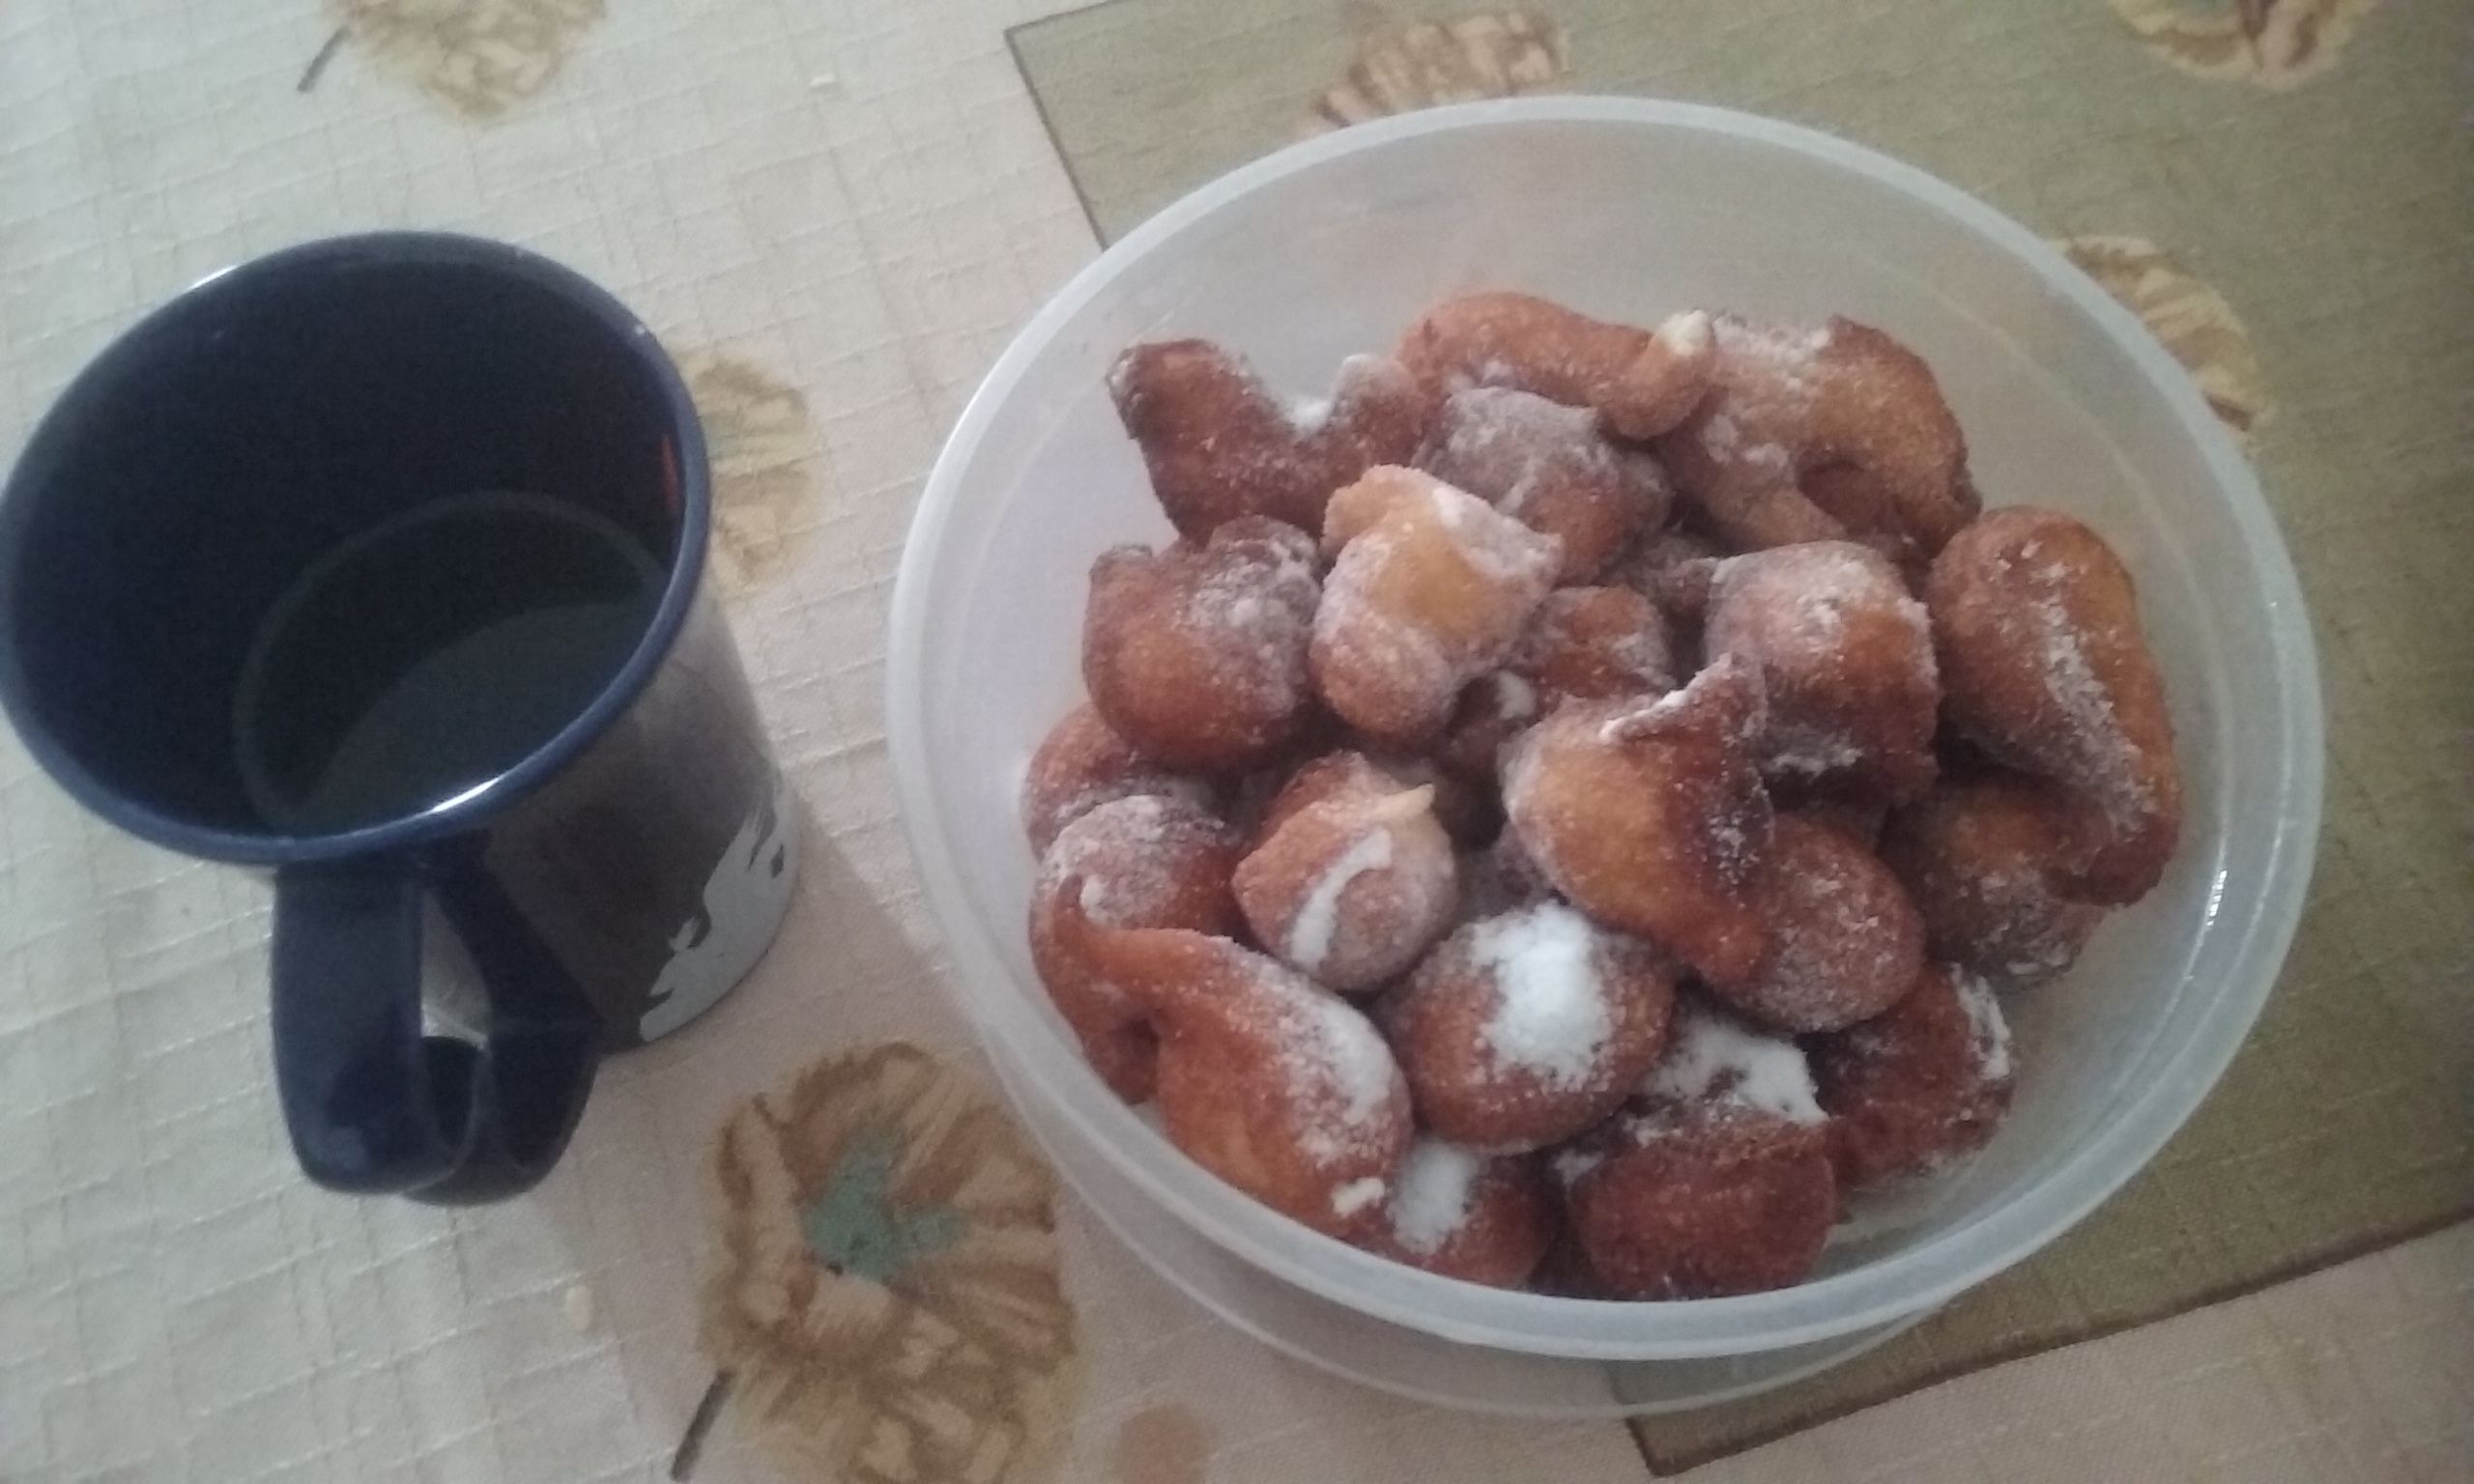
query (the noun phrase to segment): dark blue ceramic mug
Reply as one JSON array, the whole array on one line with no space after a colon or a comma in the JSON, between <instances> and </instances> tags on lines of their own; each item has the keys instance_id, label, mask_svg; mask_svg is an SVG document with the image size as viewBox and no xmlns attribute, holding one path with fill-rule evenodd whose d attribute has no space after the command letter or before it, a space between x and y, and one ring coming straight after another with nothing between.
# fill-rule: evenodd
<instances>
[{"instance_id":1,"label":"dark blue ceramic mug","mask_svg":"<svg viewBox=\"0 0 2474 1484\"><path fill-rule=\"evenodd\" d=\"M760 959L786 910L796 867L792 818L729 634L700 585L710 516L706 450L687 391L651 334L612 297L561 266L506 245L441 234L382 234L307 243L215 275L136 325L75 380L30 439L0 499L0 699L37 759L78 800L134 835L194 856L273 870L273 1024L281 1102L302 1167L328 1187L467 1203L517 1193L547 1172L577 1124L600 1054L659 1037L714 1002Z\"/></svg>"}]
</instances>

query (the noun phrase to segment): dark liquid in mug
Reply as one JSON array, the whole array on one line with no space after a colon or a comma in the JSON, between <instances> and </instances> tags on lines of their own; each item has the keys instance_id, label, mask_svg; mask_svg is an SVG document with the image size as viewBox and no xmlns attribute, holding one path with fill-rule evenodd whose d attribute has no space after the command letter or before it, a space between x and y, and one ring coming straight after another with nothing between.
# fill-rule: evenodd
<instances>
[{"instance_id":1,"label":"dark liquid in mug","mask_svg":"<svg viewBox=\"0 0 2474 1484\"><path fill-rule=\"evenodd\" d=\"M433 501L354 538L317 561L273 605L245 664L235 704L237 760L252 804L268 827L296 835L332 833L418 813L465 795L520 762L581 714L619 670L648 629L665 579L655 558L612 521L545 497L482 492Z\"/></svg>"}]
</instances>

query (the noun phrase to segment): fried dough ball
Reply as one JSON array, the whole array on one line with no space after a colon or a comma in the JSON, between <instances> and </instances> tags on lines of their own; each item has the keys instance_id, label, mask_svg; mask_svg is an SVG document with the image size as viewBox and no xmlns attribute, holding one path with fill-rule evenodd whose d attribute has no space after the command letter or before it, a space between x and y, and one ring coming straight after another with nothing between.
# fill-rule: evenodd
<instances>
[{"instance_id":1,"label":"fried dough ball","mask_svg":"<svg viewBox=\"0 0 2474 1484\"><path fill-rule=\"evenodd\" d=\"M1759 744L1764 778L1818 793L1844 793L1904 801L1928 788L1938 769L1933 748L1941 694L1929 618L1886 559L1865 547L1838 540L1779 547L1728 558L1712 570L1703 639L1709 656L1737 655L1761 669L1769 700L1768 725Z\"/></svg>"},{"instance_id":2,"label":"fried dough ball","mask_svg":"<svg viewBox=\"0 0 2474 1484\"><path fill-rule=\"evenodd\" d=\"M1565 1185L1570 1228L1595 1285L1623 1298L1713 1298L1785 1287L1809 1275L1839 1211L1826 1122L1800 1053L1792 1042L1755 1033L1725 1015L1687 1000L1679 1003L1673 1043L1645 1085L1641 1108L1620 1116L1556 1156L1554 1170Z\"/></svg>"},{"instance_id":3,"label":"fried dough ball","mask_svg":"<svg viewBox=\"0 0 2474 1484\"><path fill-rule=\"evenodd\" d=\"M1923 964L1925 933L1921 916L1890 870L1865 846L1835 829L1790 813L1777 814L1769 847L1752 882L1753 900L1769 933L1770 952L1758 976L1738 984L1712 983L1711 993L1755 1021L1794 1034L1838 1030L1887 1011L1912 987Z\"/></svg>"},{"instance_id":4,"label":"fried dough ball","mask_svg":"<svg viewBox=\"0 0 2474 1484\"><path fill-rule=\"evenodd\" d=\"M1923 798L1892 814L1884 832L1882 856L1907 886L1921 915L1931 951L1938 956L2017 987L2057 979L2073 964L2105 914L2101 906L2069 899L2058 891L2051 869L2066 850L2071 827L2066 811L2047 786L2014 776L1989 774L1944 781Z\"/></svg>"},{"instance_id":5,"label":"fried dough ball","mask_svg":"<svg viewBox=\"0 0 2474 1484\"><path fill-rule=\"evenodd\" d=\"M1211 800L1211 786L1203 780L1172 773L1142 758L1086 701L1074 707L1054 726L1033 755L1026 769L1021 804L1022 822L1036 854L1045 855L1060 830L1089 811L1111 800L1143 795L1163 795L1207 807Z\"/></svg>"},{"instance_id":6,"label":"fried dough ball","mask_svg":"<svg viewBox=\"0 0 2474 1484\"><path fill-rule=\"evenodd\" d=\"M1573 1136L1618 1108L1660 1054L1674 995L1674 969L1663 955L1635 939L1604 930L1563 903L1543 901L1474 922L1457 930L1420 964L1404 988L1384 1006L1383 1019L1424 1127L1445 1139L1499 1154L1538 1149Z\"/></svg>"},{"instance_id":7,"label":"fried dough ball","mask_svg":"<svg viewBox=\"0 0 2474 1484\"><path fill-rule=\"evenodd\" d=\"M1712 1298L1788 1286L1809 1274L1826 1242L1839 1207L1823 1114L1801 1054L1792 1042L1756 1033L1721 1012L1688 999L1679 1002L1672 1044L1644 1086L1642 1107L1599 1128L1556 1157L1555 1168L1567 1190L1567 1215L1592 1287L1624 1298Z\"/></svg>"},{"instance_id":8,"label":"fried dough ball","mask_svg":"<svg viewBox=\"0 0 2474 1484\"><path fill-rule=\"evenodd\" d=\"M1838 539L1859 539L1903 561L1928 557L1978 510L1978 498L1967 474L1965 440L1926 362L1881 330L1835 316L1819 328L1759 325L1722 314L1712 321L1717 352L1712 390L1687 420L1659 442L1659 452L1679 488L1725 541L1741 550Z\"/></svg>"},{"instance_id":9,"label":"fried dough ball","mask_svg":"<svg viewBox=\"0 0 2474 1484\"><path fill-rule=\"evenodd\" d=\"M1282 405L1245 362L1205 340L1136 344L1123 354L1109 375L1109 385L1125 429L1140 445L1158 499L1182 536L1200 542L1228 520L1263 515L1318 534L1330 494L1376 465L1403 463L1413 456L1423 438L1429 406L1425 393L1404 368L1387 357L1358 356L1342 361L1329 399Z\"/></svg>"},{"instance_id":10,"label":"fried dough ball","mask_svg":"<svg viewBox=\"0 0 2474 1484\"><path fill-rule=\"evenodd\" d=\"M1283 962L1329 987L1350 993L1369 990L1403 972L1451 926L1459 899L1456 859L1450 837L1433 814L1431 786L1408 788L1359 757L1356 766L1327 758L1303 803L1274 803L1269 828L1234 870L1235 898L1255 938Z\"/></svg>"},{"instance_id":11,"label":"fried dough ball","mask_svg":"<svg viewBox=\"0 0 2474 1484\"><path fill-rule=\"evenodd\" d=\"M1415 745L1441 729L1463 684L1501 664L1551 586L1561 544L1417 470L1377 468L1334 497L1325 530L1325 550L1338 552L1313 623L1309 661L1315 687L1335 714L1371 738L1397 745Z\"/></svg>"},{"instance_id":12,"label":"fried dough ball","mask_svg":"<svg viewBox=\"0 0 2474 1484\"><path fill-rule=\"evenodd\" d=\"M1509 748L1504 772L1508 826L1557 890L1596 919L1667 947L1708 980L1739 985L1756 976L1768 950L1768 931L1751 898L1750 881L1770 838L1771 807L1746 745L1762 729L1763 691L1757 670L1730 656L1704 670L1687 687L1649 704L1626 700L1568 702Z\"/></svg>"},{"instance_id":13,"label":"fried dough ball","mask_svg":"<svg viewBox=\"0 0 2474 1484\"><path fill-rule=\"evenodd\" d=\"M1139 754L1170 768L1234 773L1270 757L1300 734L1313 710L1306 656L1319 599L1311 543L1299 530L1274 522L1251 518L1227 523L1200 546L1181 541L1157 555L1136 546L1111 549L1094 563L1084 629L1083 676L1092 703L1104 720Z\"/></svg>"},{"instance_id":14,"label":"fried dough ball","mask_svg":"<svg viewBox=\"0 0 2474 1484\"><path fill-rule=\"evenodd\" d=\"M1397 1177L1381 1224L1364 1241L1368 1250L1434 1273L1496 1287L1518 1288L1536 1271L1557 1229L1553 1196L1536 1162L1520 1156L1492 1156L1423 1135L1412 1145Z\"/></svg>"},{"instance_id":15,"label":"fried dough ball","mask_svg":"<svg viewBox=\"0 0 2474 1484\"><path fill-rule=\"evenodd\" d=\"M1933 564L1927 589L1949 722L1994 758L2057 785L2075 802L2072 846L2058 875L2069 895L2104 904L2134 901L2155 886L2178 842L2182 813L2181 779L2161 677L2140 627L2132 578L2118 557L2096 532L2067 516L2027 506L1992 511L1958 534Z\"/></svg>"},{"instance_id":16,"label":"fried dough ball","mask_svg":"<svg viewBox=\"0 0 2474 1484\"><path fill-rule=\"evenodd\" d=\"M1064 929L1065 895L1076 893L1076 911L1103 928L1176 928L1210 933L1233 931L1238 916L1229 882L1240 854L1232 832L1212 815L1184 799L1139 794L1101 803L1065 826L1045 855L1032 893L1028 940L1035 967L1058 1011L1080 1040L1094 1068L1112 1090L1131 1103L1146 1102L1153 1094L1158 1041L1140 1011L1082 952L1080 939Z\"/></svg>"},{"instance_id":17,"label":"fried dough ball","mask_svg":"<svg viewBox=\"0 0 2474 1484\"><path fill-rule=\"evenodd\" d=\"M1615 434L1645 440L1682 422L1709 389L1716 352L1708 316L1697 311L1671 316L1654 331L1599 322L1548 300L1515 293L1484 292L1446 300L1430 309L1408 332L1395 355L1437 401L1465 386L1510 386L1562 404L1594 409Z\"/></svg>"},{"instance_id":18,"label":"fried dough ball","mask_svg":"<svg viewBox=\"0 0 2474 1484\"><path fill-rule=\"evenodd\" d=\"M1673 502L1673 490L1654 458L1644 450L1615 443L1600 432L1596 414L1510 387L1475 385L1449 395L1418 459L1418 467L1564 543L1559 581L1568 584L1591 581L1642 531L1663 522Z\"/></svg>"},{"instance_id":19,"label":"fried dough ball","mask_svg":"<svg viewBox=\"0 0 2474 1484\"><path fill-rule=\"evenodd\" d=\"M1993 992L1982 979L1945 964L1932 964L1920 975L1913 988L1885 1014L1837 1033L1817 1037L1807 1043L1821 1102L1831 1116L1831 1154L1842 1187L1852 1192L1879 1188L1937 1172L1989 1142L2011 1102L2015 1078L2009 1032Z\"/></svg>"},{"instance_id":20,"label":"fried dough ball","mask_svg":"<svg viewBox=\"0 0 2474 1484\"><path fill-rule=\"evenodd\" d=\"M1062 917L1069 941L1077 938L1107 978L1148 1013L1160 1040L1156 1096L1169 1140L1219 1178L1309 1227L1348 1241L1375 1228L1413 1133L1406 1082L1382 1037L1360 1012L1275 960L1220 937L1177 929L1106 929L1093 927L1069 893Z\"/></svg>"}]
</instances>

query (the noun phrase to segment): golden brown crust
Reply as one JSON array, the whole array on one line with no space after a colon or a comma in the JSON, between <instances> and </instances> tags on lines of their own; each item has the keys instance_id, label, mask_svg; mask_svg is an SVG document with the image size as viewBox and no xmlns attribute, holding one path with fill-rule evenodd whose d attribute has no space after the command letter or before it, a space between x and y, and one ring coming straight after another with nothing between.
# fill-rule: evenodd
<instances>
[{"instance_id":1,"label":"golden brown crust","mask_svg":"<svg viewBox=\"0 0 2474 1484\"><path fill-rule=\"evenodd\" d=\"M1755 976L1768 950L1768 932L1750 899L1749 883L1771 834L1771 808L1745 742L1761 728L1760 677L1750 666L1729 658L1705 670L1689 686L1652 704L1622 700L1568 702L1510 748L1504 774L1508 825L1555 888L1597 920L1667 947L1706 978L1737 983Z\"/></svg>"},{"instance_id":2,"label":"golden brown crust","mask_svg":"<svg viewBox=\"0 0 2474 1484\"><path fill-rule=\"evenodd\" d=\"M1504 744L1566 699L1657 696L1676 685L1674 654L1665 616L1641 594L1625 587L1568 587L1550 592L1500 670L1465 686L1436 752L1440 760L1464 778L1494 780Z\"/></svg>"},{"instance_id":3,"label":"golden brown crust","mask_svg":"<svg viewBox=\"0 0 2474 1484\"><path fill-rule=\"evenodd\" d=\"M1824 1129L1730 1101L1673 1104L1620 1119L1561 1159L1573 1176L1567 1184L1567 1216L1590 1275L1599 1288L1620 1298L1654 1299L1721 1297L1787 1287L1808 1276L1837 1217L1837 1195Z\"/></svg>"},{"instance_id":4,"label":"golden brown crust","mask_svg":"<svg viewBox=\"0 0 2474 1484\"><path fill-rule=\"evenodd\" d=\"M1144 795L1101 803L1069 824L1045 854L1029 906L1029 945L1035 968L1055 1006L1082 1042L1096 1070L1115 1093L1134 1104L1151 1099L1158 1043L1139 1008L1111 984L1066 926L1065 895L1077 892L1075 910L1112 928L1178 928L1215 934L1234 930L1238 916L1229 882L1239 855L1233 833L1209 813L1181 799Z\"/></svg>"},{"instance_id":5,"label":"golden brown crust","mask_svg":"<svg viewBox=\"0 0 2474 1484\"><path fill-rule=\"evenodd\" d=\"M1081 668L1091 702L1108 724L1140 754L1169 767L1215 773L1236 772L1271 758L1302 732L1312 712L1306 655L1318 598L1310 543L1296 528L1249 518L1225 525L1203 546L1180 542L1158 554L1128 546L1106 553L1092 565Z\"/></svg>"},{"instance_id":6,"label":"golden brown crust","mask_svg":"<svg viewBox=\"0 0 2474 1484\"><path fill-rule=\"evenodd\" d=\"M1395 355L1437 402L1458 389L1474 385L1510 386L1566 405L1592 408L1620 436L1641 440L1665 432L1685 417L1708 390L1714 356L1707 317L1696 312L1674 316L1654 330L1596 321L1552 301L1519 293L1485 292L1447 300L1431 308L1408 332Z\"/></svg>"},{"instance_id":7,"label":"golden brown crust","mask_svg":"<svg viewBox=\"0 0 2474 1484\"><path fill-rule=\"evenodd\" d=\"M1458 906L1457 866L1452 842L1432 811L1432 787L1406 788L1365 764L1369 779L1343 764L1325 771L1325 783L1309 783L1309 797L1285 809L1276 800L1273 824L1236 869L1232 889L1255 939L1277 957L1329 988L1351 993L1369 991L1409 969L1421 953L1450 927Z\"/></svg>"},{"instance_id":8,"label":"golden brown crust","mask_svg":"<svg viewBox=\"0 0 2474 1484\"><path fill-rule=\"evenodd\" d=\"M1777 547L1726 559L1714 568L1709 591L1703 644L1711 657L1735 654L1760 668L1769 699L1768 725L1761 741L1763 772L1771 783L1817 794L1839 793L1897 802L1922 793L1937 774L1933 746L1941 696L1930 620L1887 560L1866 547L1842 540Z\"/></svg>"},{"instance_id":9,"label":"golden brown crust","mask_svg":"<svg viewBox=\"0 0 2474 1484\"><path fill-rule=\"evenodd\" d=\"M2120 559L2095 531L2065 515L2029 506L1990 512L1959 533L1934 561L1927 588L1949 722L1998 760L2057 785L2073 801L2072 842L2058 877L2070 895L2106 904L2133 901L2153 888L2178 843L2182 813L2181 780L2161 676L2140 627L2133 583Z\"/></svg>"},{"instance_id":10,"label":"golden brown crust","mask_svg":"<svg viewBox=\"0 0 2474 1484\"><path fill-rule=\"evenodd\" d=\"M1664 694L1678 684L1675 656L1663 614L1643 595L1623 586L1564 587L1548 595L1508 659L1506 668L1527 679L1538 691L1542 704L1548 711L1567 699L1600 699Z\"/></svg>"},{"instance_id":11,"label":"golden brown crust","mask_svg":"<svg viewBox=\"0 0 2474 1484\"><path fill-rule=\"evenodd\" d=\"M2070 847L2069 809L2047 786L2014 775L1984 774L1945 780L1931 792L1892 815L1884 833L1883 857L1905 884L1919 910L1933 954L2011 985L2027 986L2054 980L2070 967L2105 915L2102 906L2069 899L2059 889L2052 869Z\"/></svg>"},{"instance_id":12,"label":"golden brown crust","mask_svg":"<svg viewBox=\"0 0 2474 1484\"><path fill-rule=\"evenodd\" d=\"M1169 771L1147 760L1110 728L1086 701L1068 711L1042 741L1026 767L1020 812L1035 854L1043 856L1064 827L1090 810L1114 799L1149 794L1168 795L1207 807L1213 791L1206 781Z\"/></svg>"},{"instance_id":13,"label":"golden brown crust","mask_svg":"<svg viewBox=\"0 0 2474 1484\"><path fill-rule=\"evenodd\" d=\"M1181 534L1198 542L1227 521L1250 515L1268 516L1314 534L1321 530L1324 506L1332 493L1375 465L1402 463L1413 456L1424 436L1428 408L1425 394L1403 367L1383 357L1353 357L1341 364L1329 401L1301 410L1284 407L1243 361L1205 340L1139 343L1124 353L1108 378L1122 422L1141 448L1160 503Z\"/></svg>"},{"instance_id":14,"label":"golden brown crust","mask_svg":"<svg viewBox=\"0 0 2474 1484\"><path fill-rule=\"evenodd\" d=\"M1680 490L1700 508L1719 535L1740 551L1821 540L1857 539L1899 558L1930 556L1975 512L1979 501L1967 472L1965 440L1926 362L1884 332L1836 316L1818 328L1755 324L1723 314L1712 320L1717 352L1712 390L1686 421L1659 442L1659 450Z\"/></svg>"},{"instance_id":15,"label":"golden brown crust","mask_svg":"<svg viewBox=\"0 0 2474 1484\"><path fill-rule=\"evenodd\" d=\"M1560 547L1554 538L1539 534L1475 498L1418 471L1380 467L1334 497L1324 548L1338 553L1314 621L1309 662L1316 690L1334 713L1367 736L1391 745L1413 748L1440 731L1463 684L1500 664L1549 589Z\"/></svg>"},{"instance_id":16,"label":"golden brown crust","mask_svg":"<svg viewBox=\"0 0 2474 1484\"><path fill-rule=\"evenodd\" d=\"M1168 1138L1197 1162L1247 1194L1317 1230L1345 1240L1361 1236L1381 1219L1383 1203L1413 1133L1407 1088L1381 1037L1358 1011L1275 961L1220 937L1174 929L1106 929L1093 927L1069 893L1061 915L1063 930L1147 1016L1160 1038L1156 1097Z\"/></svg>"},{"instance_id":17,"label":"golden brown crust","mask_svg":"<svg viewBox=\"0 0 2474 1484\"><path fill-rule=\"evenodd\" d=\"M1830 1115L1830 1149L1841 1185L1851 1191L1871 1189L1936 1173L1990 1141L2010 1104L2015 1080L2008 1035L1993 993L1981 981L1944 964L1931 964L1913 987L1887 1013L1837 1033L1816 1037L1806 1043L1820 1100Z\"/></svg>"},{"instance_id":18,"label":"golden brown crust","mask_svg":"<svg viewBox=\"0 0 2474 1484\"><path fill-rule=\"evenodd\" d=\"M1770 952L1760 973L1746 982L1710 985L1712 994L1757 1021L1794 1035L1837 1030L1885 1012L1911 989L1923 966L1924 926L1917 910L1890 870L1857 841L1824 823L1783 813L1776 819L1769 847L1752 884L1753 900L1769 933Z\"/></svg>"}]
</instances>

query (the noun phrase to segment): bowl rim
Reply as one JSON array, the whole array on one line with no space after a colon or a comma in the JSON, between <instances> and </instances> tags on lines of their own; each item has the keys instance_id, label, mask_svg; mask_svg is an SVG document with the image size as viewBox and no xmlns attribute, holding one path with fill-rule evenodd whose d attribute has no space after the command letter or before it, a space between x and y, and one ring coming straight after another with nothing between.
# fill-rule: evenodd
<instances>
[{"instance_id":1,"label":"bowl rim","mask_svg":"<svg viewBox=\"0 0 2474 1484\"><path fill-rule=\"evenodd\" d=\"M2247 901L2224 901L2221 872L2209 916L2234 915L2235 946L2206 1018L2240 1028L2221 1041L2193 1035L2142 1086L2125 1089L2110 1120L2014 1196L1971 1221L1879 1261L1785 1289L1737 1297L1641 1303L1567 1298L1482 1288L1399 1266L1311 1231L1252 1201L1193 1163L1089 1073L1079 1098L1022 1067L1026 1081L1121 1173L1188 1224L1249 1264L1347 1308L1446 1339L1579 1359L1648 1360L1743 1354L1834 1337L1939 1304L2025 1259L2061 1235L2141 1170L2197 1108L2247 1037L2289 947L2312 870L2322 803L2324 723L2315 644L2297 576L2250 466L2186 372L2134 316L2033 232L1958 187L1885 155L1819 130L1731 109L1670 100L1573 95L1497 100L1434 108L1346 128L1261 157L1193 190L1105 249L1029 318L982 381L939 452L913 515L893 588L886 656L887 732L902 820L932 913L950 945L952 988L992 1052L1011 1058L1017 1034L1064 1039L1018 991L1019 1009L967 986L1013 982L998 945L969 910L926 763L924 647L931 615L929 572L952 527L963 480L987 431L1047 346L1132 264L1259 189L1349 156L1449 131L1581 124L1702 132L1783 150L1892 189L2019 261L2128 357L2190 439L2258 576L2261 606L2294 620L2268 626L2277 682L2287 692L2277 756L2285 799L2260 864L2261 889ZM1146 1138L1174 1157L1135 1157Z\"/></svg>"}]
</instances>

